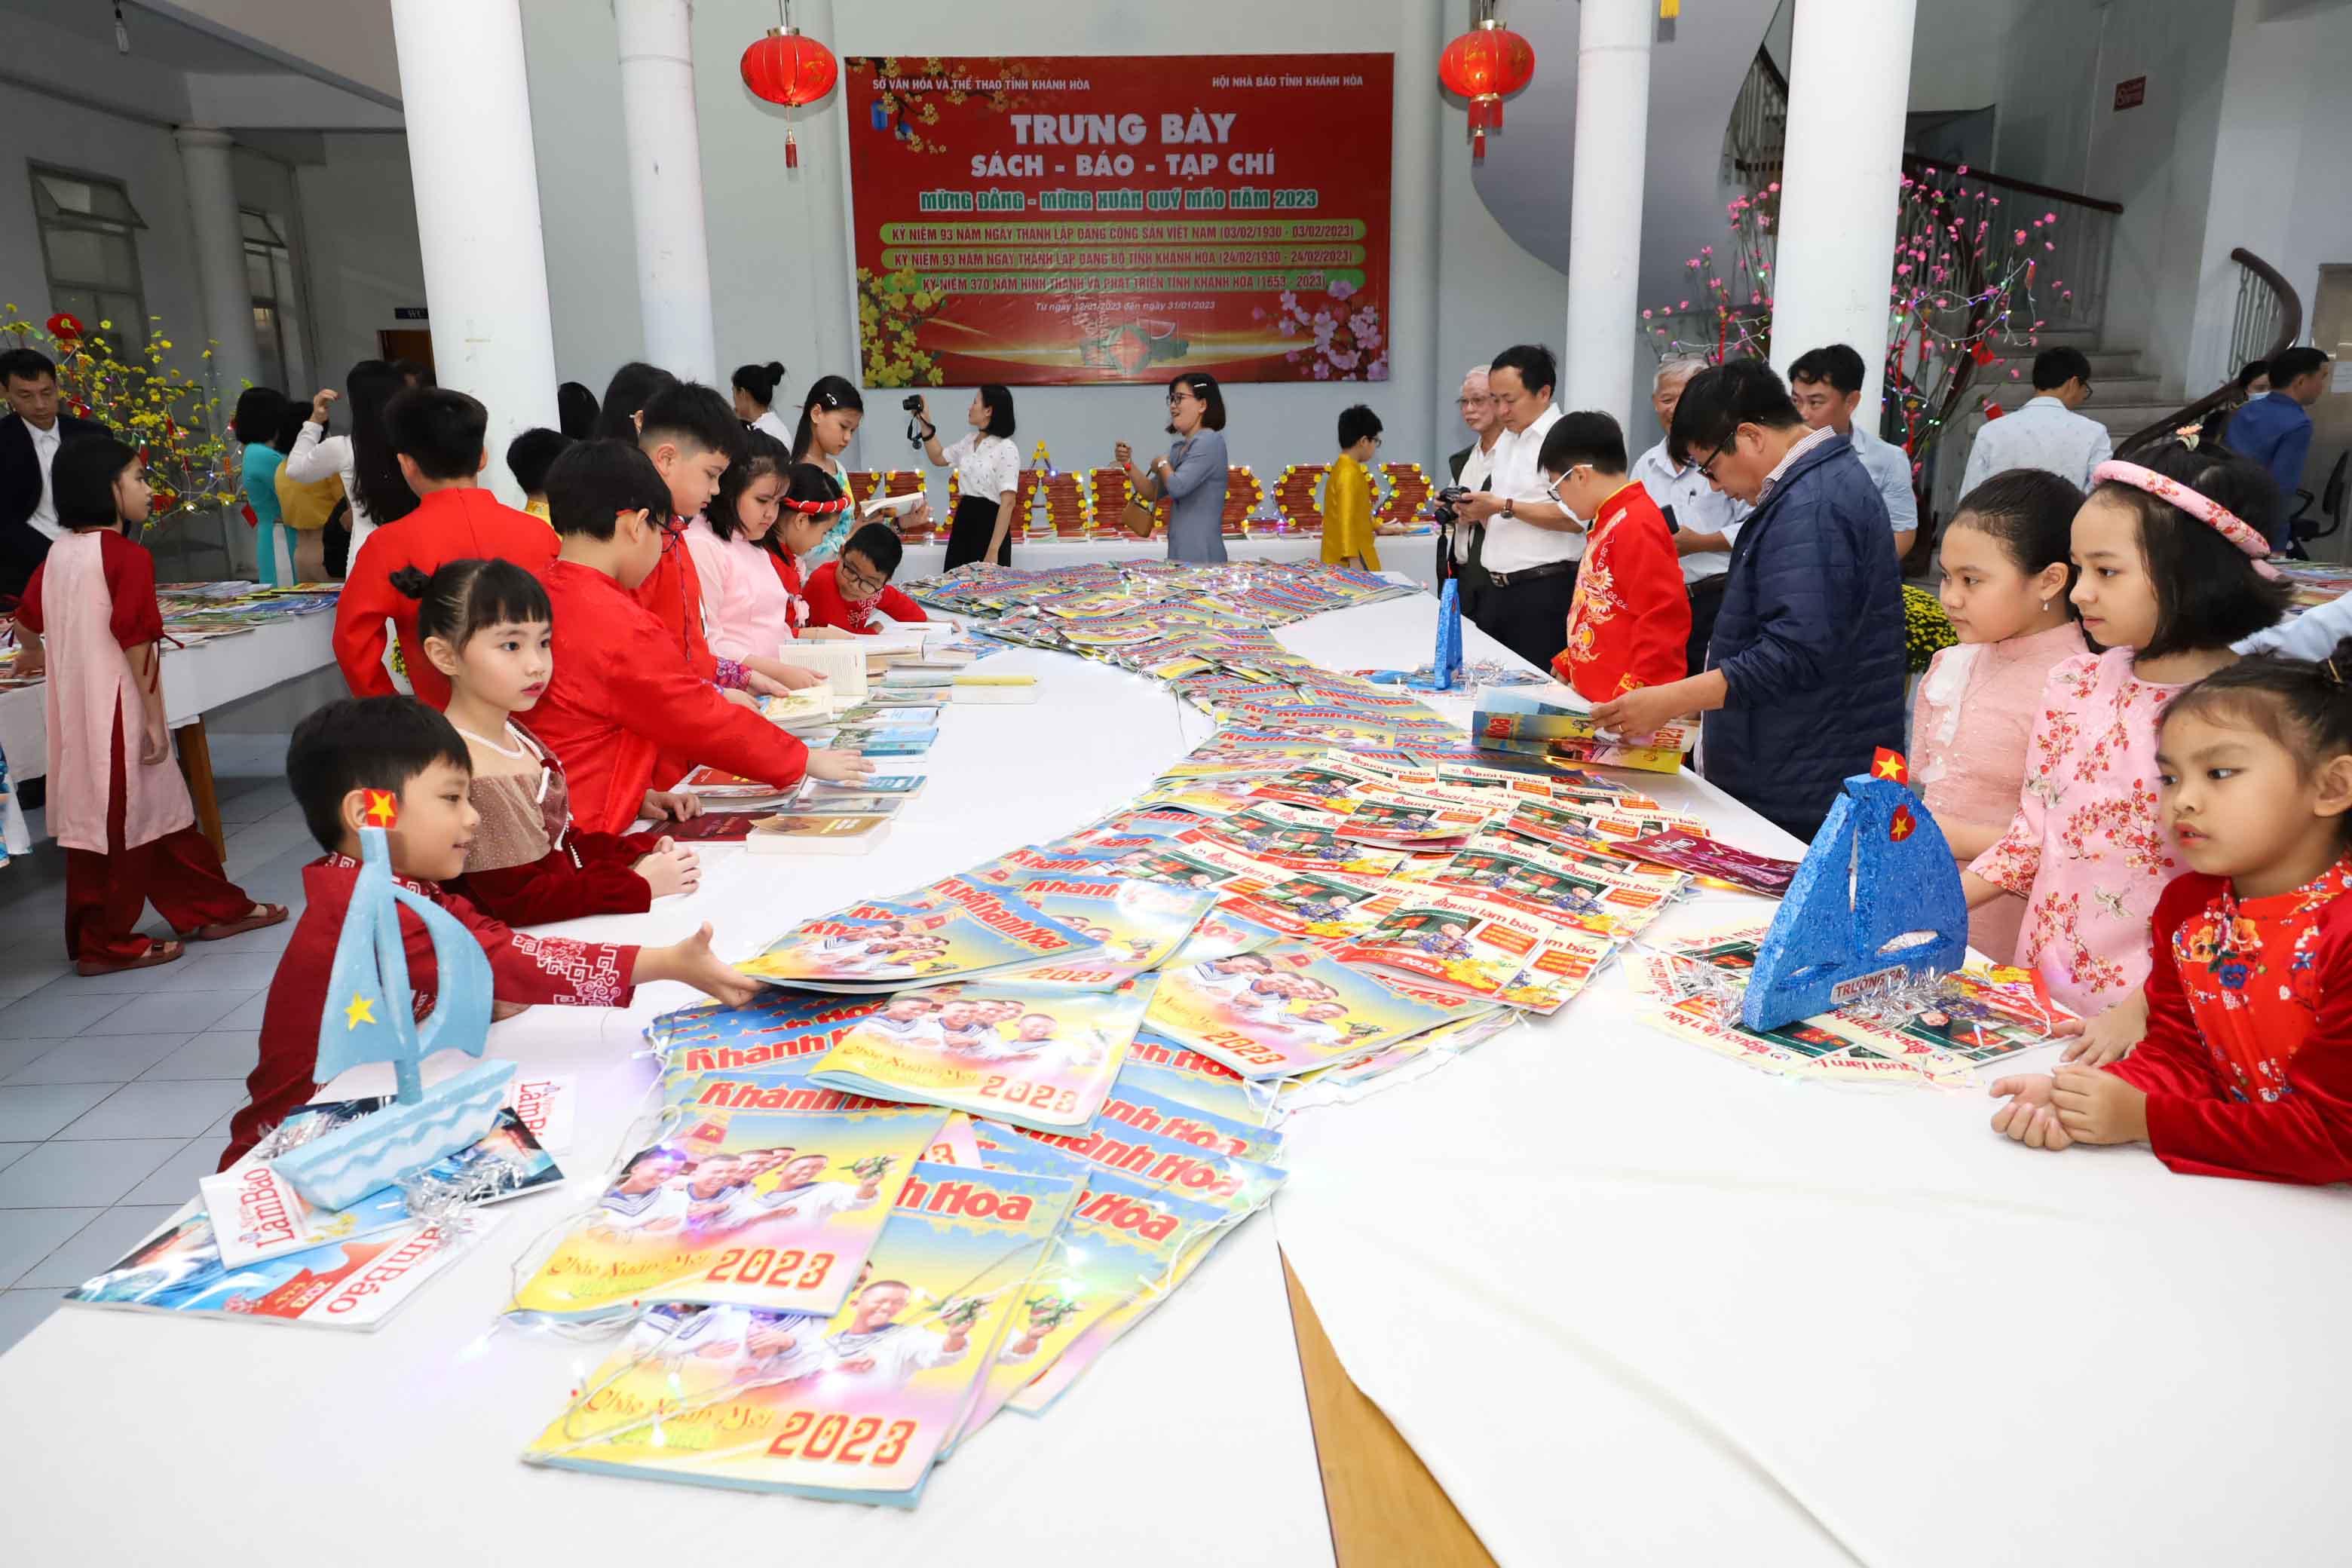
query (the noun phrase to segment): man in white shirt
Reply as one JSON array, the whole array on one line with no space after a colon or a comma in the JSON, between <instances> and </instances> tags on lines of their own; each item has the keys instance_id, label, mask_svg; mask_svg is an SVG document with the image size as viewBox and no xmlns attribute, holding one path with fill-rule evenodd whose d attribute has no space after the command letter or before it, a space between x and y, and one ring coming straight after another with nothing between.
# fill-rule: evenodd
<instances>
[{"instance_id":1,"label":"man in white shirt","mask_svg":"<svg viewBox=\"0 0 2352 1568\"><path fill-rule=\"evenodd\" d=\"M1504 351L1489 367L1489 389L1507 434L1497 442L1487 483L1456 507L1465 524L1481 528L1484 542L1473 547L1489 579L1465 600L1464 612L1485 631L1541 672L1565 645L1567 619L1584 543L1583 526L1552 499L1538 459L1545 437L1561 416L1552 403L1558 370L1551 352L1538 345L1521 344Z\"/></svg>"},{"instance_id":2,"label":"man in white shirt","mask_svg":"<svg viewBox=\"0 0 2352 1568\"><path fill-rule=\"evenodd\" d=\"M1854 453L1875 485L1885 506L1894 534L1897 563L1907 554L1918 528L1918 512L1908 455L1854 421L1866 371L1860 354L1849 345L1838 343L1809 351L1790 364L1789 384L1790 395L1809 426L1830 430L1847 437Z\"/></svg>"},{"instance_id":3,"label":"man in white shirt","mask_svg":"<svg viewBox=\"0 0 2352 1568\"><path fill-rule=\"evenodd\" d=\"M1686 651L1686 669L1703 671L1715 619L1722 601L1732 545L1750 507L1714 487L1696 464L1675 465L1664 438L1633 461L1631 471L1670 522L1691 606L1692 630ZM1669 429L1684 387L1706 363L1693 355L1667 359L1654 375L1653 407L1662 429Z\"/></svg>"},{"instance_id":4,"label":"man in white shirt","mask_svg":"<svg viewBox=\"0 0 2352 1568\"><path fill-rule=\"evenodd\" d=\"M2082 350L2067 347L2045 348L2035 359L2032 378L2036 395L2011 414L1987 421L1976 437L1965 467L1960 493L1963 497L1995 474L2020 468L2039 468L2056 473L2087 493L2093 470L2112 456L2112 437L2105 426L2076 412L2091 396L2089 361Z\"/></svg>"},{"instance_id":5,"label":"man in white shirt","mask_svg":"<svg viewBox=\"0 0 2352 1568\"><path fill-rule=\"evenodd\" d=\"M1489 370L1482 363L1465 374L1456 405L1464 424L1475 437L1472 445L1449 457L1452 482L1473 490L1484 488L1492 467L1496 447L1504 432L1489 387ZM1480 538L1479 531L1463 525L1452 531L1450 561L1441 552L1441 574L1463 576L1463 592L1467 592L1475 582L1484 584L1483 566L1475 574L1465 570L1472 561L1472 544Z\"/></svg>"},{"instance_id":6,"label":"man in white shirt","mask_svg":"<svg viewBox=\"0 0 2352 1568\"><path fill-rule=\"evenodd\" d=\"M55 455L65 440L110 433L102 424L62 414L54 363L37 351L20 347L0 354L0 388L5 388L9 413L0 419L0 595L17 596L60 532L49 479Z\"/></svg>"}]
</instances>

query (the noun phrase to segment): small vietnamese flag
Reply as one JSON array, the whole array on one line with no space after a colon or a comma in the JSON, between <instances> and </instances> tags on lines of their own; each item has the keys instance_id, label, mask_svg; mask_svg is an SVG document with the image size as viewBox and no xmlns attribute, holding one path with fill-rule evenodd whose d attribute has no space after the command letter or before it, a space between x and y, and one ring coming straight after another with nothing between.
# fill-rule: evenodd
<instances>
[{"instance_id":1,"label":"small vietnamese flag","mask_svg":"<svg viewBox=\"0 0 2352 1568\"><path fill-rule=\"evenodd\" d=\"M1871 775L1874 779L1882 778L1907 784L1907 764L1902 753L1882 747L1875 749Z\"/></svg>"},{"instance_id":2,"label":"small vietnamese flag","mask_svg":"<svg viewBox=\"0 0 2352 1568\"><path fill-rule=\"evenodd\" d=\"M1892 815L1889 826L1889 837L1892 841L1900 842L1908 838L1916 828L1916 817L1906 805L1898 805Z\"/></svg>"},{"instance_id":3,"label":"small vietnamese flag","mask_svg":"<svg viewBox=\"0 0 2352 1568\"><path fill-rule=\"evenodd\" d=\"M366 799L363 814L364 824L388 829L396 825L397 817L396 797L393 793L375 789L368 789L363 792Z\"/></svg>"}]
</instances>

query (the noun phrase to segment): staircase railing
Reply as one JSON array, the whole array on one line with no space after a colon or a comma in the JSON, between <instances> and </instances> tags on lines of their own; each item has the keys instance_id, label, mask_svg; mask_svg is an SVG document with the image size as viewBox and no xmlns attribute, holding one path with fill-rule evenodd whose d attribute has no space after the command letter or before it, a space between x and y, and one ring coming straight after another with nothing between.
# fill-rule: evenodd
<instances>
[{"instance_id":1,"label":"staircase railing","mask_svg":"<svg viewBox=\"0 0 2352 1568\"><path fill-rule=\"evenodd\" d=\"M1759 47L1735 100L1725 135L1723 155L1729 174L1759 184L1779 177L1785 150L1789 94L1788 81L1765 47Z\"/></svg>"},{"instance_id":2,"label":"staircase railing","mask_svg":"<svg viewBox=\"0 0 2352 1568\"><path fill-rule=\"evenodd\" d=\"M2298 294L2287 279L2266 261L2240 247L2229 254L2238 268L2237 295L2228 364L2231 378L2199 399L2138 430L2117 446L2118 452L2127 450L2188 425L2200 423L2232 405L2240 395L2234 374L2246 363L2273 358L2294 344L2303 330L2303 306Z\"/></svg>"}]
</instances>

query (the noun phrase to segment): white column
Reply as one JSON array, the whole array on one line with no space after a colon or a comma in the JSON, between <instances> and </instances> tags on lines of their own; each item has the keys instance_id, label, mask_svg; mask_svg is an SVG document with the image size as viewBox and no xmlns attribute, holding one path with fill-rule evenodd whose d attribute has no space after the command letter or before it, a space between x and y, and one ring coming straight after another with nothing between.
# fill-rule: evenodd
<instances>
[{"instance_id":1,"label":"white column","mask_svg":"<svg viewBox=\"0 0 2352 1568\"><path fill-rule=\"evenodd\" d=\"M521 429L557 424L556 381L543 240L519 0L391 0L436 379L483 401L488 411L487 480L512 505L523 500L503 464L506 444Z\"/></svg>"},{"instance_id":2,"label":"white column","mask_svg":"<svg viewBox=\"0 0 2352 1568\"><path fill-rule=\"evenodd\" d=\"M1811 349L1843 342L1859 352L1866 370L1858 419L1875 432L1880 407L1915 16L1915 0L1796 0L1789 74L1790 88L1773 295L1772 361L1784 378L1790 362Z\"/></svg>"},{"instance_id":3,"label":"white column","mask_svg":"<svg viewBox=\"0 0 2352 1568\"><path fill-rule=\"evenodd\" d=\"M1423 48L1402 51L1394 58L1394 190L1417 194L1419 211L1407 202L1399 202L1392 228L1389 272L1391 295L1390 382L1381 395L1396 399L1394 460L1438 459L1428 466L1442 477L1442 456L1454 448L1445 437L1457 429L1447 366L1438 359L1441 174L1444 145L1441 95L1430 86L1437 54L1446 41L1443 0L1411 0L1405 8L1402 37L1422 38Z\"/></svg>"},{"instance_id":4,"label":"white column","mask_svg":"<svg viewBox=\"0 0 2352 1568\"><path fill-rule=\"evenodd\" d=\"M252 297L246 272L239 208L235 192L231 157L232 137L217 129L185 126L174 130L187 190L204 318L203 330L215 345L209 367L224 427L245 384L263 381L252 313Z\"/></svg>"},{"instance_id":5,"label":"white column","mask_svg":"<svg viewBox=\"0 0 2352 1568\"><path fill-rule=\"evenodd\" d=\"M634 215L643 333L647 359L685 379L713 383L718 374L691 47L691 0L614 0L631 203Z\"/></svg>"},{"instance_id":6,"label":"white column","mask_svg":"<svg viewBox=\"0 0 2352 1568\"><path fill-rule=\"evenodd\" d=\"M1636 374L1638 294L1646 152L1651 34L1655 9L1650 0L1582 0L1580 22L1569 277L1570 288L1559 404L1563 410L1591 409L1609 413L1630 431Z\"/></svg>"}]
</instances>

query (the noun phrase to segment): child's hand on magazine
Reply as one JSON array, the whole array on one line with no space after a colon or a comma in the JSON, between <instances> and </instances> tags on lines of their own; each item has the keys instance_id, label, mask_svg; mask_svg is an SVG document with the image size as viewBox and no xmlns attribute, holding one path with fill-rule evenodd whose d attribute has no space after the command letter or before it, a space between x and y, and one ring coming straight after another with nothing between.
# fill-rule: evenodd
<instances>
[{"instance_id":1,"label":"child's hand on magazine","mask_svg":"<svg viewBox=\"0 0 2352 1568\"><path fill-rule=\"evenodd\" d=\"M691 938L667 947L641 949L633 982L637 984L657 980L673 980L685 983L730 1005L740 1006L751 1001L761 988L757 983L719 960L711 949L712 927L706 921Z\"/></svg>"}]
</instances>

